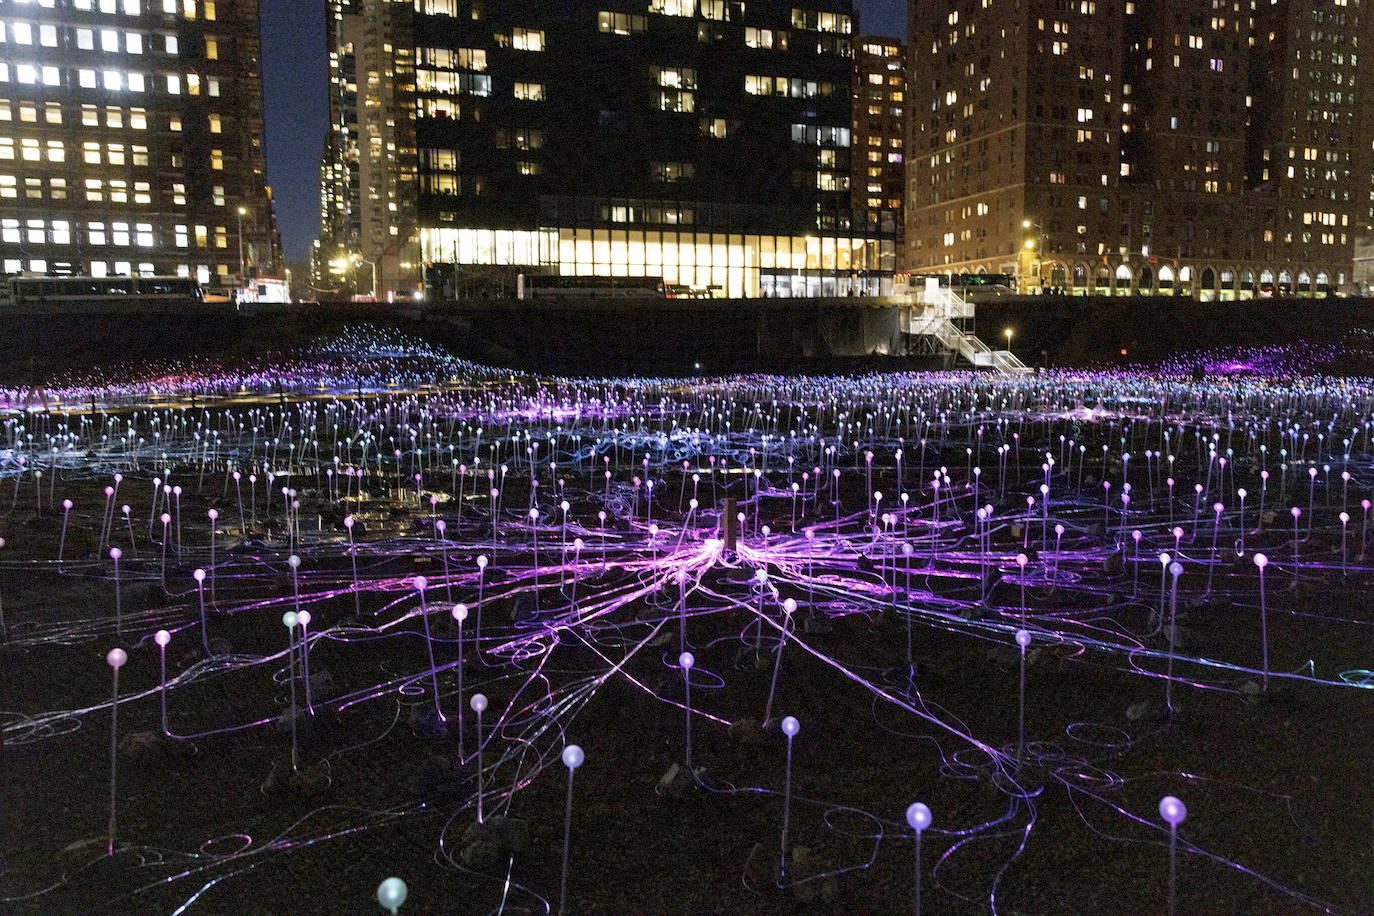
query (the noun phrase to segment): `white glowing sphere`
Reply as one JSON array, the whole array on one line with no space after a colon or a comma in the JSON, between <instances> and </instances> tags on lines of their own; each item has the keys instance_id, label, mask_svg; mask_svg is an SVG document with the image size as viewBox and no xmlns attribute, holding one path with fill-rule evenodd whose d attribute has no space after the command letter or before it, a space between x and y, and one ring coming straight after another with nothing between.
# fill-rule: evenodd
<instances>
[{"instance_id":1,"label":"white glowing sphere","mask_svg":"<svg viewBox=\"0 0 1374 916\"><path fill-rule=\"evenodd\" d=\"M485 569L490 561L486 555L479 555L476 559L476 565L481 569Z\"/></svg>"},{"instance_id":2,"label":"white glowing sphere","mask_svg":"<svg viewBox=\"0 0 1374 916\"><path fill-rule=\"evenodd\" d=\"M199 569L199 568L193 571L193 577L198 583L203 582L206 577L206 573L204 569Z\"/></svg>"},{"instance_id":3,"label":"white glowing sphere","mask_svg":"<svg viewBox=\"0 0 1374 916\"><path fill-rule=\"evenodd\" d=\"M784 610L787 614L791 614L795 612L797 605L796 601L792 598L788 598L783 601L782 606Z\"/></svg>"},{"instance_id":4,"label":"white glowing sphere","mask_svg":"<svg viewBox=\"0 0 1374 916\"><path fill-rule=\"evenodd\" d=\"M1023 649L1028 647L1032 640L1030 632L1023 630L1018 630L1015 635L1015 640L1019 647Z\"/></svg>"},{"instance_id":5,"label":"white glowing sphere","mask_svg":"<svg viewBox=\"0 0 1374 916\"><path fill-rule=\"evenodd\" d=\"M127 652L121 648L114 648L109 651L106 656L106 660L110 667L117 670L127 662Z\"/></svg>"},{"instance_id":6,"label":"white glowing sphere","mask_svg":"<svg viewBox=\"0 0 1374 916\"><path fill-rule=\"evenodd\" d=\"M787 716L782 720L781 727L782 732L789 738L796 736L800 729L800 724L796 718L791 716Z\"/></svg>"},{"instance_id":7,"label":"white glowing sphere","mask_svg":"<svg viewBox=\"0 0 1374 916\"><path fill-rule=\"evenodd\" d=\"M428 582L427 578L423 576L415 576L412 585L418 590L423 590L427 588Z\"/></svg>"},{"instance_id":8,"label":"white glowing sphere","mask_svg":"<svg viewBox=\"0 0 1374 916\"><path fill-rule=\"evenodd\" d=\"M293 570L299 567L302 559L297 555L292 554L288 558L288 564Z\"/></svg>"},{"instance_id":9,"label":"white glowing sphere","mask_svg":"<svg viewBox=\"0 0 1374 916\"><path fill-rule=\"evenodd\" d=\"M917 802L910 805L906 811L906 821L911 828L918 832L922 832L929 827L932 821L932 815L930 809L923 803Z\"/></svg>"},{"instance_id":10,"label":"white glowing sphere","mask_svg":"<svg viewBox=\"0 0 1374 916\"><path fill-rule=\"evenodd\" d=\"M487 709L488 701L484 694L476 693L470 699L470 707L479 714Z\"/></svg>"},{"instance_id":11,"label":"white glowing sphere","mask_svg":"<svg viewBox=\"0 0 1374 916\"><path fill-rule=\"evenodd\" d=\"M694 655L690 652L685 651L679 655L679 664L684 669L691 669L695 663Z\"/></svg>"},{"instance_id":12,"label":"white glowing sphere","mask_svg":"<svg viewBox=\"0 0 1374 916\"><path fill-rule=\"evenodd\" d=\"M282 622L289 630L294 628L299 622L298 614L293 611L288 611L283 614L282 618Z\"/></svg>"},{"instance_id":13,"label":"white glowing sphere","mask_svg":"<svg viewBox=\"0 0 1374 916\"><path fill-rule=\"evenodd\" d=\"M402 879L395 877L385 879L377 888L377 900L382 907L395 914L407 899L408 893L407 885Z\"/></svg>"},{"instance_id":14,"label":"white glowing sphere","mask_svg":"<svg viewBox=\"0 0 1374 916\"><path fill-rule=\"evenodd\" d=\"M582 765L585 759L585 755L582 749L577 744L569 744L563 751L561 757L562 761L567 768L574 770Z\"/></svg>"},{"instance_id":15,"label":"white glowing sphere","mask_svg":"<svg viewBox=\"0 0 1374 916\"><path fill-rule=\"evenodd\" d=\"M453 619L461 623L467 619L468 615L468 609L466 604L458 603L453 606L452 613Z\"/></svg>"}]
</instances>

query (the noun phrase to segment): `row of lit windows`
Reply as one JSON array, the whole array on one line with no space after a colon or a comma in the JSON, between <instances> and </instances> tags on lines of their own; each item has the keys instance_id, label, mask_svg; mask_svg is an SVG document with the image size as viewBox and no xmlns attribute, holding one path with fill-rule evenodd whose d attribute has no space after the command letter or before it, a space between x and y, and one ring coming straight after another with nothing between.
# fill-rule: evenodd
<instances>
[{"instance_id":1,"label":"row of lit windows","mask_svg":"<svg viewBox=\"0 0 1374 916\"><path fill-rule=\"evenodd\" d=\"M147 75L138 72L109 69L99 71L89 68L74 69L75 82L68 78L67 85L88 89L102 89L115 92L124 91L139 93L147 91L149 82ZM13 81L22 85L38 85L60 88L63 84L62 69L57 66L0 62L0 83ZM221 90L219 77L203 77L199 74L189 73L184 75L185 94L199 96L203 88L210 97L219 97ZM165 74L160 82L155 75L152 82L156 85L161 82L170 95L181 95L183 90L183 76L179 74Z\"/></svg>"},{"instance_id":2,"label":"row of lit windows","mask_svg":"<svg viewBox=\"0 0 1374 916\"><path fill-rule=\"evenodd\" d=\"M64 124L62 103L48 101L41 106L35 102L16 102L0 99L0 122L17 120L23 123L38 123L40 119L47 124ZM117 106L105 106L103 126L107 128L120 129L127 127L136 130L146 130L149 125L147 109L141 108L123 109ZM101 106L82 104L81 109L81 125L88 127L102 127ZM223 132L223 117L217 113L210 113L205 117L209 132L218 134ZM171 115L167 123L169 131L178 132L183 129L182 118L178 115Z\"/></svg>"},{"instance_id":3,"label":"row of lit windows","mask_svg":"<svg viewBox=\"0 0 1374 916\"><path fill-rule=\"evenodd\" d=\"M6 218L0 221L0 241L13 244L46 245L70 245L82 229L79 224L75 226L68 220L55 220ZM149 248L158 245L152 223L141 223L92 221L85 225L87 244L94 246L135 246ZM186 225L179 224L173 227L174 245L179 248L204 248L228 249L231 230L226 226Z\"/></svg>"},{"instance_id":4,"label":"row of lit windows","mask_svg":"<svg viewBox=\"0 0 1374 916\"><path fill-rule=\"evenodd\" d=\"M834 83L781 76L757 75L745 75L744 92L753 95L778 96L796 98L806 98L829 97L835 92Z\"/></svg>"},{"instance_id":5,"label":"row of lit windows","mask_svg":"<svg viewBox=\"0 0 1374 916\"><path fill-rule=\"evenodd\" d=\"M114 14L122 12L126 15L139 15L146 10L150 11L157 8L158 0L95 0L68 0L73 8L84 11L96 11L106 14ZM216 0L159 0L162 13L170 15L180 15L188 19L196 19L197 15L206 20L213 21L217 18ZM39 5L45 8L53 8L52 0L39 0Z\"/></svg>"},{"instance_id":6,"label":"row of lit windows","mask_svg":"<svg viewBox=\"0 0 1374 916\"><path fill-rule=\"evenodd\" d=\"M127 146L121 143L108 143L103 145L98 142L89 141L81 144L81 160L84 164L144 167L150 166L148 146L136 144ZM50 140L46 141L30 138L0 137L0 160L9 160L65 162L67 150L63 141ZM224 170L224 151L218 147L209 151L209 165L214 170ZM181 153L175 153L170 156L170 165L174 168L182 168L185 162Z\"/></svg>"},{"instance_id":7,"label":"row of lit windows","mask_svg":"<svg viewBox=\"0 0 1374 916\"><path fill-rule=\"evenodd\" d=\"M145 52L144 33L114 29L72 28L71 33L77 50L97 50L97 37L100 51L104 53L123 53L141 55ZM0 22L0 44L10 43L25 46L35 45L48 48L59 48L62 29L49 23L35 25L26 22ZM177 56L180 52L179 38L174 34L161 34L164 53ZM210 60L219 59L219 39L207 36L204 40L205 57Z\"/></svg>"}]
</instances>

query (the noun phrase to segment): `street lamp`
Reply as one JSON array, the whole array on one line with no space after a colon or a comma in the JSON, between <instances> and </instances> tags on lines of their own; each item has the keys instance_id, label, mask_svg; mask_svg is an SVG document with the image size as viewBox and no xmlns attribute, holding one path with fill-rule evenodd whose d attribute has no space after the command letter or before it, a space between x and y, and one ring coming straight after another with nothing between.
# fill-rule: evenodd
<instances>
[{"instance_id":1,"label":"street lamp","mask_svg":"<svg viewBox=\"0 0 1374 916\"><path fill-rule=\"evenodd\" d=\"M364 258L360 255L354 254L351 259L355 264L362 263L367 264L371 267L372 283L372 298L375 302L378 298L377 267L377 263Z\"/></svg>"},{"instance_id":2,"label":"street lamp","mask_svg":"<svg viewBox=\"0 0 1374 916\"><path fill-rule=\"evenodd\" d=\"M243 286L245 270L243 247L242 224L243 218L247 213L247 209L240 205L237 209L237 229L238 241L239 279L240 286Z\"/></svg>"},{"instance_id":3,"label":"street lamp","mask_svg":"<svg viewBox=\"0 0 1374 916\"><path fill-rule=\"evenodd\" d=\"M1007 348L1010 353L1011 347L1011 343L1013 335L1013 329L1009 327L1004 329L1004 334L1007 340Z\"/></svg>"}]
</instances>

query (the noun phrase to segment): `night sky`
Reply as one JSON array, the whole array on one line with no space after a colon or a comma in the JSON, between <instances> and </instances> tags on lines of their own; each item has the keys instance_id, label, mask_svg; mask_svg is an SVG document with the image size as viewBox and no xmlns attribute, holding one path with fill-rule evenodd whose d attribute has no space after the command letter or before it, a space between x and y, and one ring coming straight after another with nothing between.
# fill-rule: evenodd
<instances>
[{"instance_id":1,"label":"night sky","mask_svg":"<svg viewBox=\"0 0 1374 916\"><path fill-rule=\"evenodd\" d=\"M288 259L304 259L318 231L318 169L327 120L323 1L319 0L261 0L267 172L276 200L275 209ZM903 36L906 0L857 0L864 33Z\"/></svg>"}]
</instances>

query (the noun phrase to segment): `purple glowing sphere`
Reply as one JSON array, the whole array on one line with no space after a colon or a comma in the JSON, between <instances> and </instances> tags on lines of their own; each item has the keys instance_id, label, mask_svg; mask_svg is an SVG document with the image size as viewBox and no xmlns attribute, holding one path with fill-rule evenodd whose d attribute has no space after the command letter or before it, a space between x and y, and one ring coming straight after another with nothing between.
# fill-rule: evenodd
<instances>
[{"instance_id":1,"label":"purple glowing sphere","mask_svg":"<svg viewBox=\"0 0 1374 916\"><path fill-rule=\"evenodd\" d=\"M106 660L110 667L116 670L120 668L126 663L128 658L127 653L123 648L114 648L109 651L106 656Z\"/></svg>"},{"instance_id":2,"label":"purple glowing sphere","mask_svg":"<svg viewBox=\"0 0 1374 916\"><path fill-rule=\"evenodd\" d=\"M1159 812L1164 821L1175 827L1186 820L1187 812L1185 804L1175 796L1166 796L1159 802Z\"/></svg>"},{"instance_id":3,"label":"purple glowing sphere","mask_svg":"<svg viewBox=\"0 0 1374 916\"><path fill-rule=\"evenodd\" d=\"M154 638L154 642L160 647L165 647L170 643L171 635L166 629L156 631Z\"/></svg>"},{"instance_id":4,"label":"purple glowing sphere","mask_svg":"<svg viewBox=\"0 0 1374 916\"><path fill-rule=\"evenodd\" d=\"M797 719L791 716L786 716L781 723L781 731L789 738L794 737L800 731L800 725Z\"/></svg>"},{"instance_id":5,"label":"purple glowing sphere","mask_svg":"<svg viewBox=\"0 0 1374 916\"><path fill-rule=\"evenodd\" d=\"M563 751L561 757L563 764L570 770L574 770L582 765L585 759L584 751L577 744L569 744Z\"/></svg>"}]
</instances>

